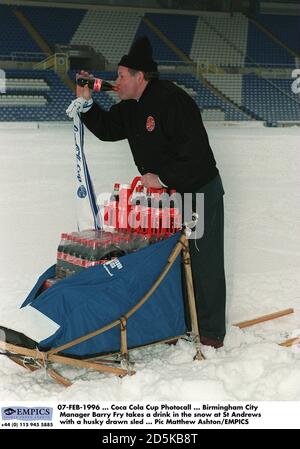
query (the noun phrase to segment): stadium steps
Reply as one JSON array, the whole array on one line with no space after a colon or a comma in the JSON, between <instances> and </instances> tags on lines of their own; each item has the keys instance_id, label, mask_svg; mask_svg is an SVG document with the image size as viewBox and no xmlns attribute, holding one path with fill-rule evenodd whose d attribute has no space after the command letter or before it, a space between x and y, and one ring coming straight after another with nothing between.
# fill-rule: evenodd
<instances>
[{"instance_id":1,"label":"stadium steps","mask_svg":"<svg viewBox=\"0 0 300 449\"><path fill-rule=\"evenodd\" d=\"M261 120L261 118L260 118L254 114L254 113L243 106L236 103L221 91L213 84L209 81L201 74L199 74L198 77L201 82L211 91L218 97L236 109L241 113L246 116L248 120Z\"/></svg>"},{"instance_id":2,"label":"stadium steps","mask_svg":"<svg viewBox=\"0 0 300 449\"><path fill-rule=\"evenodd\" d=\"M213 22L208 20L207 20L204 15L203 17L199 17L199 21L200 20L217 35L237 54L244 60L246 59L246 52L233 43L231 39L218 29Z\"/></svg>"},{"instance_id":3,"label":"stadium steps","mask_svg":"<svg viewBox=\"0 0 300 449\"><path fill-rule=\"evenodd\" d=\"M281 40L277 37L268 29L262 24L252 16L248 16L249 21L250 21L258 28L263 32L275 43L283 48L288 52L294 57L296 58L300 58L300 53L299 53L292 49L288 46Z\"/></svg>"},{"instance_id":4,"label":"stadium steps","mask_svg":"<svg viewBox=\"0 0 300 449\"><path fill-rule=\"evenodd\" d=\"M53 52L48 44L41 35L34 27L25 15L24 13L19 10L14 10L14 13L17 18L23 27L25 28L32 38L41 49L42 51L51 55Z\"/></svg>"},{"instance_id":5,"label":"stadium steps","mask_svg":"<svg viewBox=\"0 0 300 449\"><path fill-rule=\"evenodd\" d=\"M242 92L243 80L243 75L237 74L204 74L206 80L212 85L219 91L227 98L229 99L231 103L239 107L239 109L249 117L256 120L263 120L263 118L243 104Z\"/></svg>"},{"instance_id":6,"label":"stadium steps","mask_svg":"<svg viewBox=\"0 0 300 449\"><path fill-rule=\"evenodd\" d=\"M194 61L191 59L180 49L162 32L148 17L144 16L141 20L163 41L179 58L182 61L189 64L194 64Z\"/></svg>"},{"instance_id":7,"label":"stadium steps","mask_svg":"<svg viewBox=\"0 0 300 449\"><path fill-rule=\"evenodd\" d=\"M102 54L107 61L112 64L117 65L123 55L127 54L128 50L134 39L134 37L141 21L142 11L122 10L108 9L106 10L88 10L81 21L73 36L69 41L71 45L88 45L94 48L96 52Z\"/></svg>"},{"instance_id":8,"label":"stadium steps","mask_svg":"<svg viewBox=\"0 0 300 449\"><path fill-rule=\"evenodd\" d=\"M252 117L252 119L259 121L264 121L264 118L249 108L244 105L241 105L240 107L241 111L245 113L247 115L251 117Z\"/></svg>"},{"instance_id":9,"label":"stadium steps","mask_svg":"<svg viewBox=\"0 0 300 449\"><path fill-rule=\"evenodd\" d=\"M245 62L245 58L244 54L246 50L248 26L248 20L242 14L235 14L231 17L220 14L216 16L206 15L199 15L196 26L192 46L190 52L190 57L202 66L208 63L212 63L220 67L243 67Z\"/></svg>"}]
</instances>

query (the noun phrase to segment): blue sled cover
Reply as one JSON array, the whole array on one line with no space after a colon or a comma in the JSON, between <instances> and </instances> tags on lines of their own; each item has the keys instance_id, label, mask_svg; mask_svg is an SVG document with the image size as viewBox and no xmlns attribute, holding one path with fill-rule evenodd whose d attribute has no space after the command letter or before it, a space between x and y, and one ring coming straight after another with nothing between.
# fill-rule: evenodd
<instances>
[{"instance_id":1,"label":"blue sled cover","mask_svg":"<svg viewBox=\"0 0 300 449\"><path fill-rule=\"evenodd\" d=\"M29 304L54 321L60 326L58 330L47 338L38 344L41 349L55 348L103 327L124 315L142 298L152 286L165 266L170 255L180 236L180 232L168 239L149 246L138 251L108 262L82 271L66 278L39 294L41 287L46 279L55 276L55 265L49 268L40 278L21 307ZM163 281L144 304L127 320L127 329L128 347L132 348L184 334L187 329L185 319L180 256L178 256L174 264ZM88 357L98 354L120 351L120 325L110 330L65 350L64 354L79 357Z\"/></svg>"}]
</instances>

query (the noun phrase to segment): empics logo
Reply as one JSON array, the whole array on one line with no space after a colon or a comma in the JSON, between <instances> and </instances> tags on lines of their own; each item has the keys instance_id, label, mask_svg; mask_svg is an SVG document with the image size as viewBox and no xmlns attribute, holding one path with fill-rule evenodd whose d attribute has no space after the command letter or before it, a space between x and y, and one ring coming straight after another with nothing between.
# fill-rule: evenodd
<instances>
[{"instance_id":1,"label":"empics logo","mask_svg":"<svg viewBox=\"0 0 300 449\"><path fill-rule=\"evenodd\" d=\"M0 69L0 94L5 94L6 92L6 76L4 70Z\"/></svg>"},{"instance_id":2,"label":"empics logo","mask_svg":"<svg viewBox=\"0 0 300 449\"><path fill-rule=\"evenodd\" d=\"M3 413L7 416L9 416L17 412L16 411L16 410L11 408L7 408L6 410L5 408Z\"/></svg>"},{"instance_id":3,"label":"empics logo","mask_svg":"<svg viewBox=\"0 0 300 449\"><path fill-rule=\"evenodd\" d=\"M47 407L2 407L1 410L2 420L23 420L28 421L45 420L50 421L52 420L53 408Z\"/></svg>"},{"instance_id":4,"label":"empics logo","mask_svg":"<svg viewBox=\"0 0 300 449\"><path fill-rule=\"evenodd\" d=\"M299 94L300 92L300 69L294 69L292 73L292 78L297 78L293 82L291 87L294 94Z\"/></svg>"}]
</instances>

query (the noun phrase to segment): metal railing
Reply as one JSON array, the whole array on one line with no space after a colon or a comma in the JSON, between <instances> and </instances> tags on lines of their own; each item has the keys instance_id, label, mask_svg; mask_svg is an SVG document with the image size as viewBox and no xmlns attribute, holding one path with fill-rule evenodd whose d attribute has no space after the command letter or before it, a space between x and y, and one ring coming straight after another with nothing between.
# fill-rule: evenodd
<instances>
[{"instance_id":1,"label":"metal railing","mask_svg":"<svg viewBox=\"0 0 300 449\"><path fill-rule=\"evenodd\" d=\"M40 69L44 70L48 69L52 69L57 72L67 72L69 69L69 59L66 53L56 53L54 54L49 56L45 59L36 63L33 67L35 69Z\"/></svg>"},{"instance_id":2,"label":"metal railing","mask_svg":"<svg viewBox=\"0 0 300 449\"><path fill-rule=\"evenodd\" d=\"M46 58L46 57L50 55L42 52L12 52L9 54L0 54L0 60L14 61L18 61L29 62L39 61Z\"/></svg>"},{"instance_id":3,"label":"metal railing","mask_svg":"<svg viewBox=\"0 0 300 449\"><path fill-rule=\"evenodd\" d=\"M246 64L217 64L213 62L209 61L202 61L197 63L197 74L202 73L240 73L242 74L254 70L255 72L264 71L282 72L290 73L296 68L300 67L299 63L291 64L286 64L264 63L264 64L252 62L251 63L247 62Z\"/></svg>"}]
</instances>

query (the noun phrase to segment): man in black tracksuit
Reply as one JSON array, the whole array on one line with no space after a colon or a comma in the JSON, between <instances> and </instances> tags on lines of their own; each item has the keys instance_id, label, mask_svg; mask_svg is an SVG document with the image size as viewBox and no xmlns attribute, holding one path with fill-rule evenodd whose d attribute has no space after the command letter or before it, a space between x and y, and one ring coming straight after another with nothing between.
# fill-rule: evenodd
<instances>
[{"instance_id":1,"label":"man in black tracksuit","mask_svg":"<svg viewBox=\"0 0 300 449\"><path fill-rule=\"evenodd\" d=\"M121 102L111 107L110 111L103 111L91 98L91 92L87 86L78 89L77 94L85 98L88 102L87 112L81 114L82 121L93 134L103 141L115 141L127 138L137 167L142 176L143 186L158 188L164 186L182 193L204 193L204 235L196 240L190 240L190 247L194 285L199 325L202 343L218 347L222 346L225 333L225 285L223 239L224 222L223 205L223 190L222 183L201 117L198 107L189 95L171 82L158 79L157 65L152 58L152 49L148 39L144 37L135 42L127 55L123 56L118 66L118 78L116 84Z\"/></svg>"}]
</instances>

